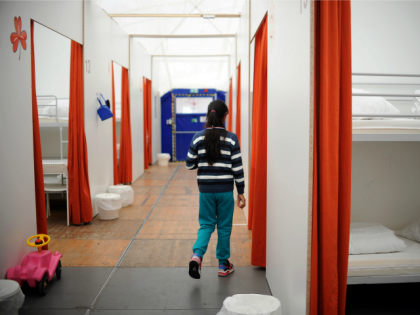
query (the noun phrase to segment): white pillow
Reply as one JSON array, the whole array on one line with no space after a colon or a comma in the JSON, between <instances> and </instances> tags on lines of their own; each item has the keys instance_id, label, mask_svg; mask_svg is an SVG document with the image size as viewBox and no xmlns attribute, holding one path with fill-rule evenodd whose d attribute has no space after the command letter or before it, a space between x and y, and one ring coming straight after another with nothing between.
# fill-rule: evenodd
<instances>
[{"instance_id":1,"label":"white pillow","mask_svg":"<svg viewBox=\"0 0 420 315\"><path fill-rule=\"evenodd\" d=\"M352 113L360 115L367 114L397 114L401 112L389 102L382 97L364 96L353 96L352 101ZM352 88L352 93L362 93L369 94L370 92L360 89L356 89ZM366 119L379 120L383 118L377 117L372 118L372 117L367 118L363 117L356 117L352 119Z\"/></svg>"},{"instance_id":2,"label":"white pillow","mask_svg":"<svg viewBox=\"0 0 420 315\"><path fill-rule=\"evenodd\" d=\"M58 113L58 117L69 117L69 99L58 99L57 101ZM43 115L48 116L55 116L56 114L56 107L54 106L45 106L43 110ZM55 105L55 101L51 101L48 105Z\"/></svg>"},{"instance_id":3,"label":"white pillow","mask_svg":"<svg viewBox=\"0 0 420 315\"><path fill-rule=\"evenodd\" d=\"M395 236L394 231L391 230L378 223L371 223L362 222L358 223L351 223L350 234L350 241L349 254L363 254L384 253L400 251L404 250L407 247L403 241Z\"/></svg>"},{"instance_id":4,"label":"white pillow","mask_svg":"<svg viewBox=\"0 0 420 315\"><path fill-rule=\"evenodd\" d=\"M420 90L416 90L415 89L414 94L420 94ZM419 103L420 101L420 97L415 97L415 101L416 99Z\"/></svg>"},{"instance_id":5,"label":"white pillow","mask_svg":"<svg viewBox=\"0 0 420 315\"><path fill-rule=\"evenodd\" d=\"M418 221L415 221L406 227L401 230L395 232L397 236L398 235L414 241L419 242L420 242L420 220L416 220Z\"/></svg>"}]
</instances>

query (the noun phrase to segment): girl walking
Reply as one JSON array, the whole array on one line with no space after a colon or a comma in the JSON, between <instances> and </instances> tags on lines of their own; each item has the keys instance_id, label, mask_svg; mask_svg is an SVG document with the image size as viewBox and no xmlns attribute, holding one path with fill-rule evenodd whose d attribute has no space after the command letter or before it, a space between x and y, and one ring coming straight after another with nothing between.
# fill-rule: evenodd
<instances>
[{"instance_id":1,"label":"girl walking","mask_svg":"<svg viewBox=\"0 0 420 315\"><path fill-rule=\"evenodd\" d=\"M226 105L223 101L217 100L209 103L205 129L195 134L190 145L186 165L189 170L198 169L197 176L199 191L199 219L200 227L198 231L197 240L193 247L193 255L189 264L189 275L195 279L200 279L202 261L207 249L211 235L217 226L218 238L216 256L219 260L219 268L218 275L223 277L228 275L234 271L234 265L229 262L230 254L230 240L234 208L233 190L235 181L238 193L238 206L243 209L247 203L244 197L244 176L240 148L236 134L226 131L224 127L224 123L229 112Z\"/></svg>"}]
</instances>

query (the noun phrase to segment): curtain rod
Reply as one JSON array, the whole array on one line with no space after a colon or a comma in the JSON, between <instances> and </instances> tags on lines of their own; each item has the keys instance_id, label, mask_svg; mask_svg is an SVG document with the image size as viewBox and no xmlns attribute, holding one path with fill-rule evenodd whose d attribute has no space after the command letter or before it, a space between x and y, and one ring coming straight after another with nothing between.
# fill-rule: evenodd
<instances>
[{"instance_id":1,"label":"curtain rod","mask_svg":"<svg viewBox=\"0 0 420 315\"><path fill-rule=\"evenodd\" d=\"M116 17L120 17L131 18L135 17L140 18L206 18L210 19L217 18L240 18L242 14L215 14L209 13L207 14L201 13L199 14L109 14L109 16L113 18Z\"/></svg>"},{"instance_id":2,"label":"curtain rod","mask_svg":"<svg viewBox=\"0 0 420 315\"><path fill-rule=\"evenodd\" d=\"M167 34L169 35L151 34L132 34L128 35L131 37L148 38L226 38L231 37L233 38L237 35L233 34L207 34L199 35L201 34L193 35L173 35Z\"/></svg>"},{"instance_id":3,"label":"curtain rod","mask_svg":"<svg viewBox=\"0 0 420 315\"><path fill-rule=\"evenodd\" d=\"M416 74L395 74L377 73L352 73L352 75L359 76L383 76L400 77L420 77L420 75Z\"/></svg>"}]
</instances>

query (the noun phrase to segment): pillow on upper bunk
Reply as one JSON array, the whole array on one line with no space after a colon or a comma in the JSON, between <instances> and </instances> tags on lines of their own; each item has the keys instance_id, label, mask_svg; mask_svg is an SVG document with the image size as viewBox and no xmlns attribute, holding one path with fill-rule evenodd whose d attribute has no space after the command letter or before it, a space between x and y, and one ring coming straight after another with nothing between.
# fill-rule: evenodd
<instances>
[{"instance_id":1,"label":"pillow on upper bunk","mask_svg":"<svg viewBox=\"0 0 420 315\"><path fill-rule=\"evenodd\" d=\"M58 113L57 117L69 117L69 99L58 99L57 102ZM42 115L47 116L55 116L56 114L56 107L54 106L48 106L44 107ZM55 101L52 101L52 102L47 105L55 105Z\"/></svg>"},{"instance_id":2,"label":"pillow on upper bunk","mask_svg":"<svg viewBox=\"0 0 420 315\"><path fill-rule=\"evenodd\" d=\"M420 90L416 90L415 89L414 94L420 94ZM415 97L415 101L416 99L419 103L420 101L420 97Z\"/></svg>"},{"instance_id":3,"label":"pillow on upper bunk","mask_svg":"<svg viewBox=\"0 0 420 315\"><path fill-rule=\"evenodd\" d=\"M419 242L420 242L420 220L416 220L418 221L415 221L406 227L401 230L397 231L395 231L395 234L414 241Z\"/></svg>"},{"instance_id":4,"label":"pillow on upper bunk","mask_svg":"<svg viewBox=\"0 0 420 315\"><path fill-rule=\"evenodd\" d=\"M386 253L400 251L404 250L407 247L403 241L395 236L394 231L393 231L378 223L358 222L360 223L351 223L350 234L350 239L349 254L363 254Z\"/></svg>"},{"instance_id":5,"label":"pillow on upper bunk","mask_svg":"<svg viewBox=\"0 0 420 315\"><path fill-rule=\"evenodd\" d=\"M397 114L401 112L388 101L381 97L365 96L353 96L352 101L352 113L357 115L370 114ZM363 119L370 120L379 120L383 118L379 117L356 117L352 119L359 120ZM352 88L352 93L362 93L369 94L370 92L360 89L356 89Z\"/></svg>"}]
</instances>

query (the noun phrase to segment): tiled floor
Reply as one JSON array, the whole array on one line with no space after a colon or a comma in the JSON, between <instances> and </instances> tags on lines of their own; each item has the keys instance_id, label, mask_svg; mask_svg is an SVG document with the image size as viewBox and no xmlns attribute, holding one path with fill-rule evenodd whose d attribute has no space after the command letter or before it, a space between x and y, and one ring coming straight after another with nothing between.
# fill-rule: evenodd
<instances>
[{"instance_id":1,"label":"tiled floor","mask_svg":"<svg viewBox=\"0 0 420 315\"><path fill-rule=\"evenodd\" d=\"M114 266L121 256L131 239L135 238L121 266L140 267L182 267L187 265L199 226L198 221L198 190L196 182L196 171L188 171L183 164L170 164L169 168L153 166L140 178L132 184L135 195L134 201L132 205L121 210L119 219L110 221L103 221L96 217L90 224L82 226L66 226L64 209L52 210L52 214L48 221L48 230L52 239L50 250L54 251L59 250L64 256L62 260L63 266ZM232 253L231 260L237 266L250 266L251 240L251 233L247 228L244 214L241 209L235 207L234 220L234 225L232 233L231 248ZM217 229L212 237L207 254L203 263L206 266L218 266L218 262L215 256L215 250L217 242ZM149 213L151 214L139 234L135 237L144 220Z\"/></svg>"},{"instance_id":2,"label":"tiled floor","mask_svg":"<svg viewBox=\"0 0 420 315\"><path fill-rule=\"evenodd\" d=\"M66 227L65 203L52 202L52 214L48 221L49 234L53 238L49 250L64 253L62 280L52 279L48 294L41 298L35 290L24 287L25 303L19 314L24 315L83 315L91 314L116 315L215 315L220 309L225 298L234 294L245 293L271 294L266 281L264 269L250 266L251 233L247 228L243 211L235 208L233 230L231 240L231 259L236 267L235 273L225 279L217 277L217 261L215 254L217 234L213 234L207 253L203 262L202 279L194 280L189 277L187 266L198 227L198 191L195 179L196 173L186 170L183 164L172 164L167 168L154 166L132 185L135 192L134 204L121 210L119 219L111 221L102 221L96 218L89 225ZM390 285L348 286L346 315L403 315L420 314L420 308L417 299L420 284L396 284ZM125 252L125 259L120 260Z\"/></svg>"},{"instance_id":3,"label":"tiled floor","mask_svg":"<svg viewBox=\"0 0 420 315\"><path fill-rule=\"evenodd\" d=\"M48 230L52 240L49 247L50 251L58 251L62 252L63 275L61 280L53 279L48 295L40 299L34 290L25 289L26 301L20 314L98 314L194 314L216 314L227 296L239 293L252 293L271 294L265 278L265 270L250 266L251 240L251 233L247 228L243 211L235 207L231 246L231 260L237 268L235 273L227 278L217 278L218 261L215 256L217 240L217 230L213 233L203 264L203 275L200 281L189 278L187 268L199 226L198 221L198 190L196 182L196 172L187 170L184 164L177 163L164 167L153 166L139 179L131 185L136 195L133 204L121 210L119 219L110 221L103 221L96 217L90 224L79 226L66 226L65 203L52 202L52 212L48 222Z\"/></svg>"}]
</instances>

